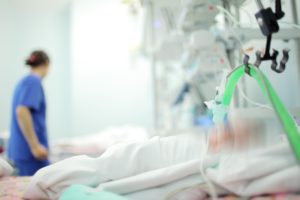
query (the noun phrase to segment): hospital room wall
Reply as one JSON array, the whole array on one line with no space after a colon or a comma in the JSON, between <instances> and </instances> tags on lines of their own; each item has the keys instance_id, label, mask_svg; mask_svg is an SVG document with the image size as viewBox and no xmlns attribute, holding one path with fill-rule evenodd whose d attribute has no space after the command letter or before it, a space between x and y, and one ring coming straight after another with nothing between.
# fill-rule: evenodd
<instances>
[{"instance_id":1,"label":"hospital room wall","mask_svg":"<svg viewBox=\"0 0 300 200\"><path fill-rule=\"evenodd\" d=\"M71 27L71 63L72 67L71 72L72 87L71 85L72 111L72 134L79 135L97 132L104 129L112 126L135 125L151 129L153 126L153 113L151 79L151 69L149 65L145 60L136 57L129 51L138 46L140 35L140 30L136 24L140 24L134 17L130 16L128 7L117 0L88 0L77 0L72 2Z\"/></svg>"},{"instance_id":2,"label":"hospital room wall","mask_svg":"<svg viewBox=\"0 0 300 200\"><path fill-rule=\"evenodd\" d=\"M11 116L11 101L14 88L16 84L28 71L24 65L24 60L33 49L40 48L46 50L50 55L53 62L50 75L44 83L47 95L48 109L48 124L50 137L58 137L69 132L69 96L69 71L70 67L69 60L69 9L61 9L49 12L45 11L41 14L37 12L31 12L17 5L18 1L10 1L0 0L0 22L1 26L0 35L0 87L0 132L9 129L9 125ZM47 10L50 11L48 6Z\"/></svg>"}]
</instances>

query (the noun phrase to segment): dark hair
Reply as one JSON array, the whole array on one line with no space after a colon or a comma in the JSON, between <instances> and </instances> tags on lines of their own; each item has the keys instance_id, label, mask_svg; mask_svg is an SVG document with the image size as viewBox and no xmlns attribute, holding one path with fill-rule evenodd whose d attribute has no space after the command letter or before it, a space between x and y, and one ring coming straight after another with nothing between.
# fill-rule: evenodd
<instances>
[{"instance_id":1,"label":"dark hair","mask_svg":"<svg viewBox=\"0 0 300 200\"><path fill-rule=\"evenodd\" d=\"M35 68L45 64L49 64L50 62L49 56L43 51L40 50L32 52L28 59L26 59L25 64L31 67L31 68Z\"/></svg>"}]
</instances>

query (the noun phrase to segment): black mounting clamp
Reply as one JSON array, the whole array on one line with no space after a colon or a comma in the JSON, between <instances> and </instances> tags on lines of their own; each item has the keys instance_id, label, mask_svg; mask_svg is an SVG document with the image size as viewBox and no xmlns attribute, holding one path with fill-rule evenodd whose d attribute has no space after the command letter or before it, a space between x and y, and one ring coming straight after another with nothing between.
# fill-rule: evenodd
<instances>
[{"instance_id":1,"label":"black mounting clamp","mask_svg":"<svg viewBox=\"0 0 300 200\"><path fill-rule=\"evenodd\" d=\"M266 35L267 39L266 46L264 54L260 51L256 51L256 61L254 65L257 67L259 67L262 61L272 61L272 65L271 66L272 70L278 73L283 73L281 72L285 71L286 65L289 59L289 50L284 48L283 53L283 57L278 68L278 65L277 58L279 54L278 50L273 49L272 55L270 52L271 48L272 36L275 33L279 32L280 28L278 23L278 19L279 20L283 18L285 14L282 10L281 4L281 0L276 0L275 10L276 8L275 14L271 8L264 8L262 2L261 4L261 0L256 0L257 4L260 9L258 13L255 14L255 16L262 32L265 37Z\"/></svg>"}]
</instances>

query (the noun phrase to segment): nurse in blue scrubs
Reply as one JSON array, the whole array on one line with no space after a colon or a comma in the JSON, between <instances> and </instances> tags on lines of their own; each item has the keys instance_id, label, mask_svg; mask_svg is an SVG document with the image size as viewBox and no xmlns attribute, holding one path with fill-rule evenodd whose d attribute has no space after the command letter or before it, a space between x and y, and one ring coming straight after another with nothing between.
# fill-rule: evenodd
<instances>
[{"instance_id":1,"label":"nurse in blue scrubs","mask_svg":"<svg viewBox=\"0 0 300 200\"><path fill-rule=\"evenodd\" d=\"M8 155L15 165L20 176L32 176L35 172L44 167L49 165L48 157L49 151L46 121L46 103L44 91L42 84L42 80L48 75L50 60L47 54L43 51L34 51L25 62L30 68L30 73L20 80L15 89L13 98L12 111L11 127L10 131L11 133L8 146Z\"/></svg>"}]
</instances>

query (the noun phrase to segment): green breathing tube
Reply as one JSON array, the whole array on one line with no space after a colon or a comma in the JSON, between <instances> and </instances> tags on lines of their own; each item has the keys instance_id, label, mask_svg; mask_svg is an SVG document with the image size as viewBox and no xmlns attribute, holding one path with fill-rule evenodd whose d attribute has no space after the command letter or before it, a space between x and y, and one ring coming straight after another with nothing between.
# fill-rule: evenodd
<instances>
[{"instance_id":1,"label":"green breathing tube","mask_svg":"<svg viewBox=\"0 0 300 200\"><path fill-rule=\"evenodd\" d=\"M281 122L286 133L290 144L298 162L300 163L300 133L297 124L293 118L287 110L268 79L258 68L250 64L246 67L249 67L249 72L251 76L257 81L261 89L265 95L270 101L275 110L276 113ZM237 84L241 77L247 73L245 72L246 66L242 65L230 73L227 77L227 81L225 90L223 98L221 104L225 106L225 107L229 107Z\"/></svg>"}]
</instances>

